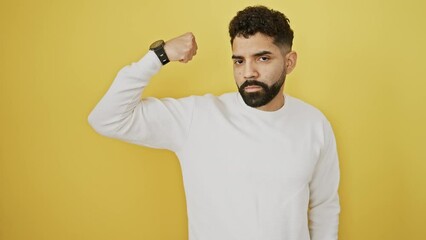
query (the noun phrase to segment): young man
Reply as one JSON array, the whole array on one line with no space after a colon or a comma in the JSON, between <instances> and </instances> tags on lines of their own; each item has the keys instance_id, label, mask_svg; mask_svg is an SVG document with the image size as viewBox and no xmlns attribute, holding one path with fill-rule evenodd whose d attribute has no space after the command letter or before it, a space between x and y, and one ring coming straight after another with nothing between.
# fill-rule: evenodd
<instances>
[{"instance_id":1,"label":"young man","mask_svg":"<svg viewBox=\"0 0 426 240\"><path fill-rule=\"evenodd\" d=\"M98 133L144 146L167 149L175 152L181 164L187 201L189 232L189 240L326 240L337 239L338 220L340 208L338 195L339 171L335 140L330 124L320 111L296 98L283 94L285 78L296 66L297 55L292 49L293 33L285 16L281 13L261 6L247 8L237 13L229 25L234 64L234 77L239 91L218 96L209 95L188 97L180 99L163 99L149 98L140 100L142 92L151 77L170 61L189 62L196 53L197 47L193 34L188 33L166 42L158 41L151 46L151 50L139 61L123 68L118 74L111 87L89 116L89 122Z\"/></svg>"}]
</instances>

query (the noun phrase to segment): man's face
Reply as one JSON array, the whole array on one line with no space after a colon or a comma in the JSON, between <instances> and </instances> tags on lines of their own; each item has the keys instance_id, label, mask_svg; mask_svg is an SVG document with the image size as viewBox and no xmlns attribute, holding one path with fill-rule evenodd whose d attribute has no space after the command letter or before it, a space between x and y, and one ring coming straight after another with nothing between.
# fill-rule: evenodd
<instances>
[{"instance_id":1,"label":"man's face","mask_svg":"<svg viewBox=\"0 0 426 240\"><path fill-rule=\"evenodd\" d=\"M283 50L273 43L273 38L257 32L256 34L247 38L240 36L235 37L232 45L233 55L233 61L234 77L240 93L246 104L252 107L263 109L267 109L268 105L279 97L283 97L281 93L282 91L286 75L286 70L285 66L286 62Z\"/></svg>"}]
</instances>

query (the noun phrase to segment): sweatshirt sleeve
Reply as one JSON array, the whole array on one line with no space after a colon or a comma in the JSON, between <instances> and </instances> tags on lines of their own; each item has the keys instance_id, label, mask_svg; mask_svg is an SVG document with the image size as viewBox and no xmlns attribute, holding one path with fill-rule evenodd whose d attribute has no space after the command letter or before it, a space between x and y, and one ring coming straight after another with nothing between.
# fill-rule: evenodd
<instances>
[{"instance_id":1,"label":"sweatshirt sleeve","mask_svg":"<svg viewBox=\"0 0 426 240\"><path fill-rule=\"evenodd\" d=\"M149 98L140 100L143 90L147 85L152 76L156 74L163 66L153 51L149 51L142 59L123 68L119 71L115 79L109 89L90 114L88 118L89 123L95 131L102 135L140 145L157 148L162 148L177 151L185 141L186 136L189 129L194 103L194 97L189 97L180 99L164 98L166 99Z\"/></svg>"},{"instance_id":2,"label":"sweatshirt sleeve","mask_svg":"<svg viewBox=\"0 0 426 240\"><path fill-rule=\"evenodd\" d=\"M321 149L320 158L318 162L310 184L309 222L309 227L311 238L311 240L334 240L338 239L338 228L340 208L338 192L339 181L340 175L337 151L335 139L330 123L326 120L323 125L324 131L324 147Z\"/></svg>"}]
</instances>

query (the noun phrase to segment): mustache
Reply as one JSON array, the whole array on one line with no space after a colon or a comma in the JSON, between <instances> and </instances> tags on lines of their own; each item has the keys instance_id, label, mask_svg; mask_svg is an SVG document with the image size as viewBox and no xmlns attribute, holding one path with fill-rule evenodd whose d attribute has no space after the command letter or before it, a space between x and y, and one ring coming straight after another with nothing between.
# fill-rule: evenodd
<instances>
[{"instance_id":1,"label":"mustache","mask_svg":"<svg viewBox=\"0 0 426 240\"><path fill-rule=\"evenodd\" d=\"M240 89L244 89L245 87L252 86L259 86L263 88L264 89L269 89L269 86L266 84L262 82L255 80L246 80L240 87Z\"/></svg>"}]
</instances>

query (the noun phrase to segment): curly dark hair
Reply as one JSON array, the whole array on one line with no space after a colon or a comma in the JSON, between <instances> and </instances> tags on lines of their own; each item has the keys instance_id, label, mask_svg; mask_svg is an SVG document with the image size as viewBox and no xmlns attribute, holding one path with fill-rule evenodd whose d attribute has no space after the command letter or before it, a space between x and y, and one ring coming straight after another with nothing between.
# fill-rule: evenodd
<instances>
[{"instance_id":1,"label":"curly dark hair","mask_svg":"<svg viewBox=\"0 0 426 240\"><path fill-rule=\"evenodd\" d=\"M288 46L291 50L294 35L293 31L290 27L288 18L282 13L268 8L264 6L250 6L239 12L231 21L229 25L229 32L231 39L231 45L233 42L234 38L240 35L247 38L257 33L261 33L271 37L274 39L274 44L278 46Z\"/></svg>"}]
</instances>

